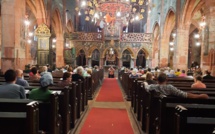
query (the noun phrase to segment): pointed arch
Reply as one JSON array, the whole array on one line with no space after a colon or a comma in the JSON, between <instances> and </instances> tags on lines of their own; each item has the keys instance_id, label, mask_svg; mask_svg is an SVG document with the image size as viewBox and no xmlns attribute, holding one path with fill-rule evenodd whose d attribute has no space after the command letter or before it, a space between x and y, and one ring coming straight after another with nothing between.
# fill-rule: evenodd
<instances>
[{"instance_id":1,"label":"pointed arch","mask_svg":"<svg viewBox=\"0 0 215 134\"><path fill-rule=\"evenodd\" d=\"M31 11L34 15L35 16L37 16L37 10L35 4L31 1L33 0L27 0L26 2L28 7L29 7Z\"/></svg>"},{"instance_id":2,"label":"pointed arch","mask_svg":"<svg viewBox=\"0 0 215 134\"><path fill-rule=\"evenodd\" d=\"M160 27L158 23L159 22L155 23L153 30L154 42L153 40L152 51L152 65L153 67L158 66L158 61L159 55L158 57L159 53L159 43L160 39L159 41L160 35Z\"/></svg>"},{"instance_id":3,"label":"pointed arch","mask_svg":"<svg viewBox=\"0 0 215 134\"><path fill-rule=\"evenodd\" d=\"M150 55L148 51L144 48L140 48L137 52L137 53L136 57L140 51L143 51L145 53L145 57L148 58L150 57Z\"/></svg>"},{"instance_id":4,"label":"pointed arch","mask_svg":"<svg viewBox=\"0 0 215 134\"><path fill-rule=\"evenodd\" d=\"M43 23L47 24L47 21L46 16L47 18L46 14L46 10L44 2L44 0L35 0L37 1L33 1L35 2L36 12L37 13L36 17L37 19L39 18L41 19L37 22L40 24Z\"/></svg>"},{"instance_id":5,"label":"pointed arch","mask_svg":"<svg viewBox=\"0 0 215 134\"><path fill-rule=\"evenodd\" d=\"M63 32L61 18L60 14L59 9L55 9L53 14L52 21L52 25L54 29L56 35L58 36L62 35L60 36L63 36Z\"/></svg>"},{"instance_id":6,"label":"pointed arch","mask_svg":"<svg viewBox=\"0 0 215 134\"><path fill-rule=\"evenodd\" d=\"M101 52L99 50L96 46L92 46L88 53L88 57L91 57L94 51L97 50L99 51L99 53ZM100 54L100 55L101 55L102 54Z\"/></svg>"},{"instance_id":7,"label":"pointed arch","mask_svg":"<svg viewBox=\"0 0 215 134\"><path fill-rule=\"evenodd\" d=\"M164 33L163 31L164 34L162 35L167 36L168 39L170 35L175 26L176 18L175 12L174 11L170 9L168 12L167 16L166 17L164 28Z\"/></svg>"},{"instance_id":8,"label":"pointed arch","mask_svg":"<svg viewBox=\"0 0 215 134\"><path fill-rule=\"evenodd\" d=\"M109 47L106 48L103 52L101 56L103 58L105 58L106 52L111 48L113 48L116 53L118 59L119 57L119 51L118 53L117 48L109 46Z\"/></svg>"},{"instance_id":9,"label":"pointed arch","mask_svg":"<svg viewBox=\"0 0 215 134\"><path fill-rule=\"evenodd\" d=\"M189 24L191 21L192 17L196 11L197 11L202 8L205 3L203 0L195 1L197 0L187 0L185 4L182 16L182 21L181 25L189 25Z\"/></svg>"},{"instance_id":10,"label":"pointed arch","mask_svg":"<svg viewBox=\"0 0 215 134\"><path fill-rule=\"evenodd\" d=\"M133 50L132 52L132 48L128 47L127 47L123 49L122 52L122 53L126 50L128 50L130 53L131 54L131 58L134 58L135 56ZM121 56L122 56L122 55L121 54Z\"/></svg>"}]
</instances>

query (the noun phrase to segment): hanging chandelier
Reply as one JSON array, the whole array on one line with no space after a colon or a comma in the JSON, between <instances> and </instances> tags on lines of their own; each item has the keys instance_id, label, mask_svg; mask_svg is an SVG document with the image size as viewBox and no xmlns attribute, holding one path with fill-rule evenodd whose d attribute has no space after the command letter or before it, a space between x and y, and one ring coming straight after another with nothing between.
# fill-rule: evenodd
<instances>
[{"instance_id":1,"label":"hanging chandelier","mask_svg":"<svg viewBox=\"0 0 215 134\"><path fill-rule=\"evenodd\" d=\"M131 23L135 21L138 21L144 18L144 14L148 9L148 0L80 0L76 9L78 15L81 16L83 15L85 17L85 21L89 21L96 22L100 20L105 20L103 21L107 23L105 24L115 23L113 22L119 21L123 22L125 24Z\"/></svg>"}]
</instances>

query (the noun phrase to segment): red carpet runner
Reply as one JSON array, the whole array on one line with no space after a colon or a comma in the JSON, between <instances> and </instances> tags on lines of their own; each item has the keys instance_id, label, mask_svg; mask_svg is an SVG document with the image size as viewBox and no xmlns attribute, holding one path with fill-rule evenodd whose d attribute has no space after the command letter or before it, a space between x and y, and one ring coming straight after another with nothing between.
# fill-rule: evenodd
<instances>
[{"instance_id":1,"label":"red carpet runner","mask_svg":"<svg viewBox=\"0 0 215 134\"><path fill-rule=\"evenodd\" d=\"M131 126L130 121L129 122L127 111L124 109L114 109L96 108L92 108L85 122L80 134L132 134L134 133Z\"/></svg>"},{"instance_id":2,"label":"red carpet runner","mask_svg":"<svg viewBox=\"0 0 215 134\"><path fill-rule=\"evenodd\" d=\"M120 90L120 88L116 79L114 78L108 78L104 79L101 89L97 98L96 97L96 101L103 102L123 102L123 99L122 94Z\"/></svg>"}]
</instances>

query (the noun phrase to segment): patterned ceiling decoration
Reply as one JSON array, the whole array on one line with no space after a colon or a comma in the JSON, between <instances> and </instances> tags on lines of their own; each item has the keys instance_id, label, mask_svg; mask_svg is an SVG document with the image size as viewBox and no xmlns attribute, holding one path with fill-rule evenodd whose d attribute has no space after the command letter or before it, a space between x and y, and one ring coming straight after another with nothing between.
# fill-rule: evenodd
<instances>
[{"instance_id":1,"label":"patterned ceiling decoration","mask_svg":"<svg viewBox=\"0 0 215 134\"><path fill-rule=\"evenodd\" d=\"M78 6L76 9L77 13L81 16L84 12L85 20L86 21L97 21L102 19L106 17L104 16L110 15L107 17L112 17L112 20L118 19L122 19L127 21L128 22L140 20L144 18L144 12L147 11L148 4L148 0L80 0Z\"/></svg>"}]
</instances>

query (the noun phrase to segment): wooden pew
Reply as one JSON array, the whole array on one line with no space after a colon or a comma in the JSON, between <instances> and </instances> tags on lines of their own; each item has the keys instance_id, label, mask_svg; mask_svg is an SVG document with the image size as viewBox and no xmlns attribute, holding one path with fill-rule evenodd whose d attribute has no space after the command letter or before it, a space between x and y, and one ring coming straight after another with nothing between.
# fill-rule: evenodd
<instances>
[{"instance_id":1,"label":"wooden pew","mask_svg":"<svg viewBox=\"0 0 215 134\"><path fill-rule=\"evenodd\" d=\"M158 97L153 97L153 102L151 105L153 104L153 108L152 105L150 111L150 128L149 133L152 134L156 133L165 134L172 134L174 130L173 128L174 120L174 108L178 105L194 104L198 105L199 104L210 104L214 105L214 103L215 99L186 99L175 97L169 97L162 96Z\"/></svg>"},{"instance_id":2,"label":"wooden pew","mask_svg":"<svg viewBox=\"0 0 215 134\"><path fill-rule=\"evenodd\" d=\"M41 130L45 131L46 133L55 134L60 134L61 132L61 117L59 113L59 104L58 95L56 93L52 93L50 96L50 98L49 102L39 102L39 122Z\"/></svg>"},{"instance_id":3,"label":"wooden pew","mask_svg":"<svg viewBox=\"0 0 215 134\"><path fill-rule=\"evenodd\" d=\"M53 91L53 93L57 93L59 100L59 114L61 115L62 119L62 130L63 134L67 134L71 128L70 124L72 119L71 114L73 113L73 109L71 107L71 102L72 104L71 100L74 101L76 100L71 97L75 98L75 96L73 92L71 91L73 91L72 87L50 87L49 89ZM35 88L40 88L38 87L25 87L26 90L31 90ZM72 106L74 106L73 104Z\"/></svg>"},{"instance_id":4,"label":"wooden pew","mask_svg":"<svg viewBox=\"0 0 215 134\"><path fill-rule=\"evenodd\" d=\"M17 133L28 134L38 134L39 132L39 104L38 102L24 99L0 99L0 133L5 134L13 134Z\"/></svg>"},{"instance_id":5,"label":"wooden pew","mask_svg":"<svg viewBox=\"0 0 215 134\"><path fill-rule=\"evenodd\" d=\"M200 105L193 104L189 104L187 105L177 105L175 109L174 120L174 133L177 134L212 134L215 124L215 105L206 105L198 104Z\"/></svg>"}]
</instances>

